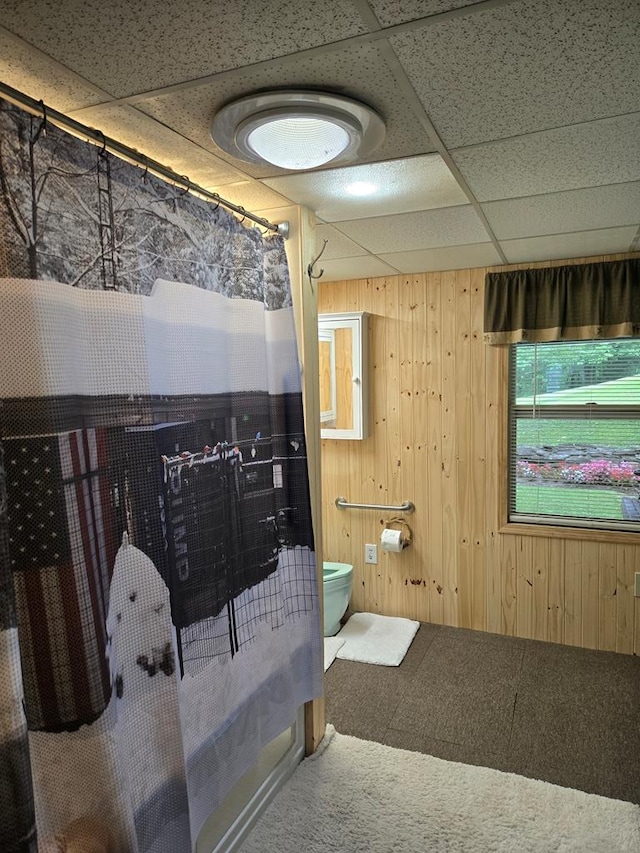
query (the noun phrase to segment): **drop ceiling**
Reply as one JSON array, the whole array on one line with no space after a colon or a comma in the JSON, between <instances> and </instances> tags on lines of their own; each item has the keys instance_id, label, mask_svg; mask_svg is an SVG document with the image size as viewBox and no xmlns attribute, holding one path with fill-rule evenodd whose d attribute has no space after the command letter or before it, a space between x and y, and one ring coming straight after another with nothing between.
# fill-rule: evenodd
<instances>
[{"instance_id":1,"label":"drop ceiling","mask_svg":"<svg viewBox=\"0 0 640 853\"><path fill-rule=\"evenodd\" d=\"M317 213L319 245L328 240L322 260L325 280L560 259L640 250L640 5L638 0L266 0L0 0L0 81L111 136L236 203L259 212L302 203ZM208 128L217 109L236 97L270 87L322 88L366 102L382 116L388 128L384 142L363 162L297 173L235 161L212 142ZM377 189L369 196L349 194L353 182L373 184Z\"/></svg>"}]
</instances>

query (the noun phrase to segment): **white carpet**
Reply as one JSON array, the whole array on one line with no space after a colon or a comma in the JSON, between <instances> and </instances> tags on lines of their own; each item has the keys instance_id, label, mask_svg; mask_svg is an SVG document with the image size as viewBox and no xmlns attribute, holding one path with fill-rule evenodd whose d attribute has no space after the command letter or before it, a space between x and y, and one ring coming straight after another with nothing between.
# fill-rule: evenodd
<instances>
[{"instance_id":1,"label":"white carpet","mask_svg":"<svg viewBox=\"0 0 640 853\"><path fill-rule=\"evenodd\" d=\"M346 641L337 654L338 658L366 663L393 666L398 666L402 661L419 627L419 622L403 618L383 616L369 613L354 613L336 637Z\"/></svg>"},{"instance_id":2,"label":"white carpet","mask_svg":"<svg viewBox=\"0 0 640 853\"><path fill-rule=\"evenodd\" d=\"M324 671L326 672L333 662L340 648L344 645L346 641L338 636L324 637Z\"/></svg>"},{"instance_id":3,"label":"white carpet","mask_svg":"<svg viewBox=\"0 0 640 853\"><path fill-rule=\"evenodd\" d=\"M465 765L340 735L330 725L317 753L300 765L271 804L242 847L242 853L328 853L430 853L434 851L455 851L459 853L610 853L636 853L640 848L640 806L564 788L492 769Z\"/></svg>"}]
</instances>

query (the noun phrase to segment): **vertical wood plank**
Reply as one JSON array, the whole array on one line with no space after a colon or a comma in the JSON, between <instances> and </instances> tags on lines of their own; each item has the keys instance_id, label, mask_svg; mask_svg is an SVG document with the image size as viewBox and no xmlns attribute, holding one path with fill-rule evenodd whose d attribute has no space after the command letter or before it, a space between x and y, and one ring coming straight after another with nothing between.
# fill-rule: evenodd
<instances>
[{"instance_id":1,"label":"vertical wood plank","mask_svg":"<svg viewBox=\"0 0 640 853\"><path fill-rule=\"evenodd\" d=\"M515 636L517 632L517 622L516 601L517 597L516 576L517 569L516 548L517 536L505 535L501 537L502 550L500 564L502 583L502 616L500 633L510 636Z\"/></svg>"},{"instance_id":2,"label":"vertical wood plank","mask_svg":"<svg viewBox=\"0 0 640 853\"><path fill-rule=\"evenodd\" d=\"M516 602L517 624L517 635L524 638L531 638L535 637L534 626L534 611L533 600L534 578L533 553L533 541L531 537L521 536L517 538L516 556L517 566L516 579L517 598Z\"/></svg>"},{"instance_id":3,"label":"vertical wood plank","mask_svg":"<svg viewBox=\"0 0 640 853\"><path fill-rule=\"evenodd\" d=\"M389 468L389 445L392 440L390 435L388 414L393 396L390 390L394 366L390 363L390 336L388 332L389 321L386 314L392 301L386 293L397 289L397 279L378 278L373 281L370 293L371 305L371 347L370 352L374 354L373 363L374 368L373 387L374 407L373 434L370 440L373 450L374 466L372 470L373 477L371 502L377 504L388 504L390 491ZM394 615L385 609L391 569L389 565L388 556L379 550L379 565L367 567L370 578L370 589L374 593L375 601L370 609L374 612ZM367 513L378 531L382 530L380 522L384 521L383 514Z\"/></svg>"},{"instance_id":4,"label":"vertical wood plank","mask_svg":"<svg viewBox=\"0 0 640 853\"><path fill-rule=\"evenodd\" d=\"M598 569L599 559L599 548L597 542L585 541L582 545L583 573L582 580L582 639L581 646L595 649L599 648L599 573Z\"/></svg>"},{"instance_id":5,"label":"vertical wood plank","mask_svg":"<svg viewBox=\"0 0 640 853\"><path fill-rule=\"evenodd\" d=\"M399 284L398 313L398 388L399 436L397 452L398 502L409 499L415 502L415 488L417 455L414 435L416 426L415 419L414 355L415 351L413 313L415 309L414 298L414 277L406 276L401 279ZM423 566L417 558L416 542L396 557L399 606L397 615L404 615L412 619L418 618L419 603L423 598ZM397 514L389 513L389 517L402 517ZM407 523L413 519L404 518ZM393 526L399 526L397 521ZM415 536L421 535L416 531Z\"/></svg>"},{"instance_id":6,"label":"vertical wood plank","mask_svg":"<svg viewBox=\"0 0 640 853\"><path fill-rule=\"evenodd\" d=\"M617 625L617 558L615 545L599 543L599 643L598 648L605 650L616 650Z\"/></svg>"},{"instance_id":7,"label":"vertical wood plank","mask_svg":"<svg viewBox=\"0 0 640 853\"><path fill-rule=\"evenodd\" d=\"M582 544L579 540L566 540L565 545L565 562L564 591L565 609L564 642L569 645L576 646L582 646L582 577L583 573Z\"/></svg>"},{"instance_id":8,"label":"vertical wood plank","mask_svg":"<svg viewBox=\"0 0 640 853\"><path fill-rule=\"evenodd\" d=\"M411 549L413 580L420 580L422 584L413 585L416 602L415 617L421 621L430 621L430 580L428 560L429 543L427 526L424 522L428 499L427 478L427 452L428 438L427 415L427 378L426 373L427 351L425 275L412 276L409 293L408 312L404 315L409 326L411 345L411 396L404 399L408 406L402 413L402 419L411 418L413 425L411 450L403 453L403 468L405 472L410 471L407 488L412 490L413 498L409 492L404 496L413 500L418 510L418 525L412 516L406 517L413 531L413 541Z\"/></svg>"},{"instance_id":9,"label":"vertical wood plank","mask_svg":"<svg viewBox=\"0 0 640 853\"><path fill-rule=\"evenodd\" d=\"M402 500L401 425L400 404L400 324L399 320L401 293L406 285L406 278L399 277L388 282L385 307L387 351L387 399L386 408L387 430L386 459L388 490L382 503L387 504L398 505ZM379 550L380 565L384 567L381 578L386 574L386 607L385 612L392 616L401 615L404 595L404 585L403 572L405 566L404 555ZM385 510L381 515L384 523L393 515Z\"/></svg>"},{"instance_id":10,"label":"vertical wood plank","mask_svg":"<svg viewBox=\"0 0 640 853\"><path fill-rule=\"evenodd\" d=\"M540 640L547 640L548 634L548 610L549 564L549 539L534 537L533 546L533 638Z\"/></svg>"},{"instance_id":11,"label":"vertical wood plank","mask_svg":"<svg viewBox=\"0 0 640 853\"><path fill-rule=\"evenodd\" d=\"M426 316L427 330L427 415L428 435L427 458L428 515L427 520L428 542L429 611L431 621L441 625L444 621L443 522L442 485L443 473L442 422L443 397L442 378L442 285L440 272L428 277Z\"/></svg>"},{"instance_id":12,"label":"vertical wood plank","mask_svg":"<svg viewBox=\"0 0 640 853\"><path fill-rule=\"evenodd\" d=\"M547 619L548 625L547 638L549 642L564 644L565 604L564 598L565 552L566 541L557 537L549 540L549 559L548 570L549 574Z\"/></svg>"},{"instance_id":13,"label":"vertical wood plank","mask_svg":"<svg viewBox=\"0 0 640 853\"><path fill-rule=\"evenodd\" d=\"M455 403L456 399L456 362L455 358L456 332L455 304L456 290L456 273L448 272L442 274L442 403L442 486L441 495L443 507L443 615L445 624L456 626L459 624L457 569L457 540L458 526L457 522L456 431Z\"/></svg>"},{"instance_id":14,"label":"vertical wood plank","mask_svg":"<svg viewBox=\"0 0 640 853\"><path fill-rule=\"evenodd\" d=\"M486 351L488 347L483 340L484 304L484 269L474 269L470 274L471 322L471 364L470 401L471 407L469 428L471 433L470 492L470 527L472 587L471 597L472 601L471 627L477 630L487 630L487 583L485 557L487 520L486 516L485 485L487 478L485 400L484 396Z\"/></svg>"},{"instance_id":15,"label":"vertical wood plank","mask_svg":"<svg viewBox=\"0 0 640 853\"><path fill-rule=\"evenodd\" d=\"M472 554L471 537L471 434L472 430L471 417L471 300L469 271L457 271L455 278L455 410L455 456L456 524L457 528L456 543L456 580L459 620L458 625L470 628L473 623L473 603L472 599L473 589L471 558Z\"/></svg>"},{"instance_id":16,"label":"vertical wood plank","mask_svg":"<svg viewBox=\"0 0 640 853\"><path fill-rule=\"evenodd\" d=\"M616 651L633 655L634 649L634 574L636 570L640 571L640 564L637 547L619 545L616 549L617 579L616 647Z\"/></svg>"}]
</instances>

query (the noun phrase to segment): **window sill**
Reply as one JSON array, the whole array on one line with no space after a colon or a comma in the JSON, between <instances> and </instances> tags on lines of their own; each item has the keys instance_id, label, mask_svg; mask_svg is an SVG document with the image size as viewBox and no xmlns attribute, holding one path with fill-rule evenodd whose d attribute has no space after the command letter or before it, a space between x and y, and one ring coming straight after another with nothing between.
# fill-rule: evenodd
<instances>
[{"instance_id":1,"label":"window sill","mask_svg":"<svg viewBox=\"0 0 640 853\"><path fill-rule=\"evenodd\" d=\"M500 527L498 533L503 534L565 539L640 546L640 532L632 532L547 525L538 524L512 523L507 522Z\"/></svg>"}]
</instances>

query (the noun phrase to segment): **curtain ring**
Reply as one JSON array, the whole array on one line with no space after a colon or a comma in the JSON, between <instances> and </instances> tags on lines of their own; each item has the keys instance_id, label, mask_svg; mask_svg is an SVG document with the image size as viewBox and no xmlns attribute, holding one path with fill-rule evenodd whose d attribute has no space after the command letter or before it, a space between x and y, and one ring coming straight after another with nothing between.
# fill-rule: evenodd
<instances>
[{"instance_id":1,"label":"curtain ring","mask_svg":"<svg viewBox=\"0 0 640 853\"><path fill-rule=\"evenodd\" d=\"M46 135L48 123L47 111L46 106L42 98L39 102L42 112L42 119L35 133L32 138L32 144L35 144L38 140L41 134Z\"/></svg>"},{"instance_id":2,"label":"curtain ring","mask_svg":"<svg viewBox=\"0 0 640 853\"><path fill-rule=\"evenodd\" d=\"M105 156L107 152L106 153L107 144L105 134L100 130L94 131L102 137L102 147L98 153L98 156L101 157Z\"/></svg>"},{"instance_id":3,"label":"curtain ring","mask_svg":"<svg viewBox=\"0 0 640 853\"><path fill-rule=\"evenodd\" d=\"M182 189L181 196L181 197L186 195L189 191L189 185L191 182L188 176L187 175L184 175L180 176L186 184Z\"/></svg>"},{"instance_id":4,"label":"curtain ring","mask_svg":"<svg viewBox=\"0 0 640 853\"><path fill-rule=\"evenodd\" d=\"M142 181L146 184L149 166L148 162L148 158L144 155L143 154L144 160L144 171L142 177Z\"/></svg>"},{"instance_id":5,"label":"curtain ring","mask_svg":"<svg viewBox=\"0 0 640 853\"><path fill-rule=\"evenodd\" d=\"M48 125L48 121L47 110L46 105L42 99L38 101L41 107L43 115L41 126L38 133L43 132L46 137Z\"/></svg>"},{"instance_id":6,"label":"curtain ring","mask_svg":"<svg viewBox=\"0 0 640 853\"><path fill-rule=\"evenodd\" d=\"M218 210L220 206L220 198L219 194L214 192L212 195L216 200L216 204L214 208L214 210Z\"/></svg>"}]
</instances>

